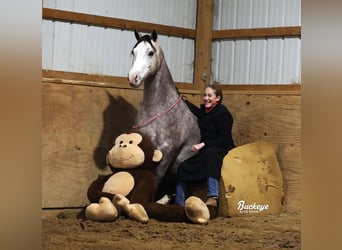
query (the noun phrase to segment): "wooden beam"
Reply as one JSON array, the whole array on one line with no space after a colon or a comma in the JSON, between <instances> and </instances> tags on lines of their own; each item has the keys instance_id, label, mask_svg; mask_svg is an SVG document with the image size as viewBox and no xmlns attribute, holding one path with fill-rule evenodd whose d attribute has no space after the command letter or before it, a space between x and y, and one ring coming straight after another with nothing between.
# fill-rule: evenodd
<instances>
[{"instance_id":1,"label":"wooden beam","mask_svg":"<svg viewBox=\"0 0 342 250\"><path fill-rule=\"evenodd\" d=\"M58 71L52 70L42 70L42 74L43 82L48 83L58 83L63 84L87 86L100 87L113 88L128 89L132 89L129 85L126 77L122 77L102 75L89 74L72 72ZM280 94L284 95L288 94L295 95L301 95L301 84L227 84L221 83L221 87L225 94ZM182 91L180 92L193 93L201 93L202 89L192 90L192 83L176 82L176 87ZM143 90L143 85L137 89Z\"/></svg>"},{"instance_id":2,"label":"wooden beam","mask_svg":"<svg viewBox=\"0 0 342 250\"><path fill-rule=\"evenodd\" d=\"M221 84L222 89L224 94L229 95L243 94L247 95L251 94L264 95L293 95L300 96L301 94L301 85L299 84Z\"/></svg>"},{"instance_id":3,"label":"wooden beam","mask_svg":"<svg viewBox=\"0 0 342 250\"><path fill-rule=\"evenodd\" d=\"M152 23L135 21L124 19L115 18L81 13L60 10L47 8L43 8L42 13L43 19L76 23L104 27L119 29L130 30L138 29L140 31L146 32L150 32L154 29L158 31L159 34L167 35L191 39L194 39L196 35L196 31L193 29L189 29L157 24Z\"/></svg>"},{"instance_id":4,"label":"wooden beam","mask_svg":"<svg viewBox=\"0 0 342 250\"><path fill-rule=\"evenodd\" d=\"M127 77L121 77L115 76L101 75L81 73L61 71L49 70L42 70L42 78L45 83L56 83L74 85L88 86L99 87L116 88L127 89L132 89L128 82ZM190 83L179 82L175 82L177 88L186 90L187 89L192 89L192 84ZM138 88L139 89L143 89L143 84Z\"/></svg>"},{"instance_id":5,"label":"wooden beam","mask_svg":"<svg viewBox=\"0 0 342 250\"><path fill-rule=\"evenodd\" d=\"M194 78L194 89L201 90L205 87L204 86L210 83L211 69L211 54L212 32L213 20L214 0L197 0L197 24L196 28L195 51Z\"/></svg>"},{"instance_id":6,"label":"wooden beam","mask_svg":"<svg viewBox=\"0 0 342 250\"><path fill-rule=\"evenodd\" d=\"M290 27L280 27L262 28L244 29L222 30L214 30L212 33L212 39L214 40L225 39L238 39L251 38L274 37L282 37L301 36L301 27L297 26L292 26Z\"/></svg>"},{"instance_id":7,"label":"wooden beam","mask_svg":"<svg viewBox=\"0 0 342 250\"><path fill-rule=\"evenodd\" d=\"M152 23L135 21L124 19L115 18L68 11L59 10L57 9L43 8L42 14L43 18L49 20L62 21L81 24L105 27L129 30L137 29L144 32L149 32L153 29L156 29L160 34L192 39L196 38L196 30L157 24ZM227 39L257 38L262 37L301 36L301 26L290 26L288 27L279 27L261 28L245 29L223 30L216 30L212 31L212 40ZM203 16L201 20L207 20Z\"/></svg>"},{"instance_id":8,"label":"wooden beam","mask_svg":"<svg viewBox=\"0 0 342 250\"><path fill-rule=\"evenodd\" d=\"M128 83L127 78L123 77L110 76L90 74L71 72L60 71L50 70L42 70L42 77L44 82L49 83L55 83L86 86L101 87L106 87L110 88L114 87L119 88L130 88Z\"/></svg>"}]
</instances>

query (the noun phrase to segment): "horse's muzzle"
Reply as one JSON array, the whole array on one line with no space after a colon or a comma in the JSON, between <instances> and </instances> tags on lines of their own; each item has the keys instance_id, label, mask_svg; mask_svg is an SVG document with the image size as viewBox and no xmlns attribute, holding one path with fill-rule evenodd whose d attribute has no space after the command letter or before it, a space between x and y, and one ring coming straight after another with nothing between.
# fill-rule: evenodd
<instances>
[{"instance_id":1,"label":"horse's muzzle","mask_svg":"<svg viewBox=\"0 0 342 250\"><path fill-rule=\"evenodd\" d=\"M131 87L138 88L140 86L141 82L141 81L138 76L137 74L130 74L132 73L128 74L128 80L130 84Z\"/></svg>"}]
</instances>

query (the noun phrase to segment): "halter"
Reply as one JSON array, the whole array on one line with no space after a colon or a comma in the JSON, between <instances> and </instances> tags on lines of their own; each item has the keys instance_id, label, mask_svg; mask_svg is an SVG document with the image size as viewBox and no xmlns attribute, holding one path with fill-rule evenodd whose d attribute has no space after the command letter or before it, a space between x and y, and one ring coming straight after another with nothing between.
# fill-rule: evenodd
<instances>
[{"instance_id":1,"label":"halter","mask_svg":"<svg viewBox=\"0 0 342 250\"><path fill-rule=\"evenodd\" d=\"M172 110L182 99L182 96L178 96L180 97L175 101L177 102L174 103L168 108L162 112L143 122L139 124L132 126L133 129L140 128L146 126L155 120Z\"/></svg>"}]
</instances>

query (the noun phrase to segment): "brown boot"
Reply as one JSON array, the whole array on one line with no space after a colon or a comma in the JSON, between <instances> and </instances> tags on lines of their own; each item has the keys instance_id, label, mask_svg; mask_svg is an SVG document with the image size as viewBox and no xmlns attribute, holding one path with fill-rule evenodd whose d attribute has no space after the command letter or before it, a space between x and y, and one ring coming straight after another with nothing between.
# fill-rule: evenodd
<instances>
[{"instance_id":1,"label":"brown boot","mask_svg":"<svg viewBox=\"0 0 342 250\"><path fill-rule=\"evenodd\" d=\"M217 197L208 197L207 201L204 203L208 206L218 206L218 204Z\"/></svg>"}]
</instances>

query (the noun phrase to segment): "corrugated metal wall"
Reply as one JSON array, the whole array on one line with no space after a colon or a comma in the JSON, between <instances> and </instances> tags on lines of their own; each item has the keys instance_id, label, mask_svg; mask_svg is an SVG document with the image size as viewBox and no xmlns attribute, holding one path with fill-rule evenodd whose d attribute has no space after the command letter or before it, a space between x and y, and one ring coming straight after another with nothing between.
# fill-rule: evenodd
<instances>
[{"instance_id":1,"label":"corrugated metal wall","mask_svg":"<svg viewBox=\"0 0 342 250\"><path fill-rule=\"evenodd\" d=\"M126 77L131 65L130 52L136 41L132 31L125 31L121 30L46 20L43 20L42 29L42 63L43 69L77 72L93 74L100 74ZM196 0L162 0L98 0L94 1L80 0L44 0L43 7L91 14L132 20L148 22L194 29L196 24ZM163 49L172 74L175 81L192 83L193 79L194 40L190 39L185 39L160 35L158 39Z\"/></svg>"},{"instance_id":2,"label":"corrugated metal wall","mask_svg":"<svg viewBox=\"0 0 342 250\"><path fill-rule=\"evenodd\" d=\"M42 64L43 69L66 71L117 76L126 76L130 67L130 51L135 42L134 34L129 31L46 20L42 21ZM213 42L212 59L212 80L224 83L257 83L261 84L274 83L287 83L300 82L300 38L273 39L233 40L217 41ZM95 1L83 0L44 0L43 7L148 22L195 29L196 25L196 0L99 0ZM300 0L215 0L214 29L229 29L282 26L300 26ZM192 83L193 79L194 45L194 40L171 37L159 35L159 41L163 49L172 74L175 81Z\"/></svg>"},{"instance_id":3,"label":"corrugated metal wall","mask_svg":"<svg viewBox=\"0 0 342 250\"><path fill-rule=\"evenodd\" d=\"M212 49L212 73L211 80L223 83L236 84L278 84L301 83L301 39L299 38L282 38L230 40L214 41ZM261 28L268 27L301 26L301 4L300 0L215 0L214 26L214 30L229 29Z\"/></svg>"}]
</instances>

